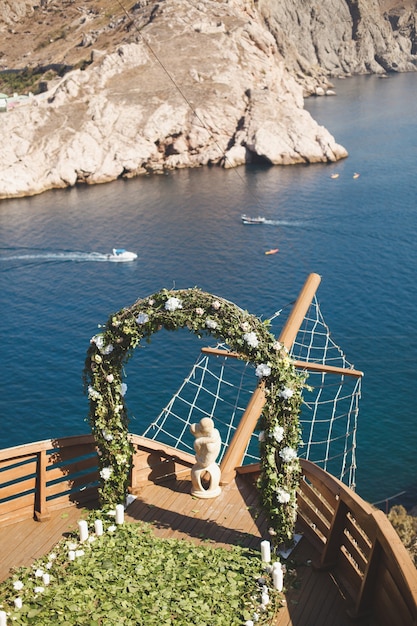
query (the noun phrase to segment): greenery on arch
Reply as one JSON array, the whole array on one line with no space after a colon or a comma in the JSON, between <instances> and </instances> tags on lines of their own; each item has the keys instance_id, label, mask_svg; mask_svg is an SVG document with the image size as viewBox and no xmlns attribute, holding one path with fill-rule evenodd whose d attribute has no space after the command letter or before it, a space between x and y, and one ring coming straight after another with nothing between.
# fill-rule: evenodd
<instances>
[{"instance_id":1,"label":"greenery on arch","mask_svg":"<svg viewBox=\"0 0 417 626\"><path fill-rule=\"evenodd\" d=\"M261 471L259 482L261 501L270 519L272 540L278 544L292 539L296 514L296 491L301 473L297 452L300 439L299 413L305 377L296 371L286 349L276 339L269 329L268 324L229 301L196 288L180 290L162 290L110 316L102 331L91 339L84 370L90 405L89 420L98 450L100 478L99 496L101 506L108 509L125 500L133 453L128 434L128 418L125 397L127 386L122 380L123 367L141 341L147 340L160 329L175 330L185 327L198 336L211 335L222 340L243 359L254 364L256 377L264 384L266 402L261 419L260 447Z\"/></svg>"}]
</instances>

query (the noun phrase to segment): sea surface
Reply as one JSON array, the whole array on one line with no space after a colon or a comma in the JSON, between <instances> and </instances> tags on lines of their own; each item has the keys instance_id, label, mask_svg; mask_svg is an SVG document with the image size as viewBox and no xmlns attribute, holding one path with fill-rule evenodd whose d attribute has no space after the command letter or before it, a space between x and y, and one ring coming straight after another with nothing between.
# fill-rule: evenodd
<instances>
[{"instance_id":1,"label":"sea surface","mask_svg":"<svg viewBox=\"0 0 417 626\"><path fill-rule=\"evenodd\" d=\"M183 288L196 286L228 299L264 319L294 300L311 271L323 276L318 295L322 311L336 341L356 368L365 372L359 418L357 492L371 502L416 504L417 500L417 285L417 209L416 204L417 122L417 74L403 74L383 80L374 76L335 81L336 97L308 99L305 108L349 150L349 158L335 164L279 167L252 166L229 170L210 168L180 171L102 185L47 192L39 196L0 202L0 306L1 312L0 447L7 447L32 441L88 432L88 403L83 391L82 370L90 339L113 312L165 287ZM156 416L194 363L199 346L188 336L162 332L154 335L151 345L136 351L127 380L130 392L141 399L130 424L132 432L141 432ZM111 263L104 257L114 247L123 247L139 254L135 263ZM240 214L263 215L273 223L258 226L243 226ZM279 248L275 255L265 255L266 250Z\"/></svg>"}]
</instances>

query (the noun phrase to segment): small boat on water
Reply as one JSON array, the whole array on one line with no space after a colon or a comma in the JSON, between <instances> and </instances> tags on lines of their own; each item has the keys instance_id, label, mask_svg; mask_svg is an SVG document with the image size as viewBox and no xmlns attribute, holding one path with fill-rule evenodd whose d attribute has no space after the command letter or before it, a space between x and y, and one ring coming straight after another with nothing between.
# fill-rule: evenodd
<instances>
[{"instance_id":1,"label":"small boat on water","mask_svg":"<svg viewBox=\"0 0 417 626\"><path fill-rule=\"evenodd\" d=\"M244 214L241 217L243 224L264 224L266 220L266 218L261 216L253 217L248 216Z\"/></svg>"},{"instance_id":2,"label":"small boat on water","mask_svg":"<svg viewBox=\"0 0 417 626\"><path fill-rule=\"evenodd\" d=\"M137 254L133 252L128 251L122 248L117 249L113 247L112 253L107 255L108 261L119 262L128 262L133 261L137 259Z\"/></svg>"},{"instance_id":3,"label":"small boat on water","mask_svg":"<svg viewBox=\"0 0 417 626\"><path fill-rule=\"evenodd\" d=\"M276 254L279 250L277 247L276 249L272 249L265 251L265 255L271 255Z\"/></svg>"}]
</instances>

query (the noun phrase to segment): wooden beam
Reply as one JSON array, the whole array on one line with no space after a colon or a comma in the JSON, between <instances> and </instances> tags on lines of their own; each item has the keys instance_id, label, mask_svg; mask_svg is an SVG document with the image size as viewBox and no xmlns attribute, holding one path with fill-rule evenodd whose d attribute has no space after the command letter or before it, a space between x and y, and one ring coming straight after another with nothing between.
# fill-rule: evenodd
<instances>
[{"instance_id":1,"label":"wooden beam","mask_svg":"<svg viewBox=\"0 0 417 626\"><path fill-rule=\"evenodd\" d=\"M327 373L331 373L338 374L360 378L363 377L364 373L358 370L334 366L327 365L322 363L303 361L299 360L294 360L293 363L296 368Z\"/></svg>"},{"instance_id":2,"label":"wooden beam","mask_svg":"<svg viewBox=\"0 0 417 626\"><path fill-rule=\"evenodd\" d=\"M294 360L293 363L296 368L321 372L338 374L355 377L363 377L364 373L362 371L353 369L327 365L323 363L304 361L298 360ZM217 356L221 356L225 358L242 358L239 353L220 348L205 347L201 348L201 353Z\"/></svg>"},{"instance_id":3,"label":"wooden beam","mask_svg":"<svg viewBox=\"0 0 417 626\"><path fill-rule=\"evenodd\" d=\"M48 462L46 450L42 449L38 454L37 481L35 496L35 509L34 514L37 521L44 521L50 519L50 514L47 507L46 494L47 471L46 467Z\"/></svg>"},{"instance_id":4,"label":"wooden beam","mask_svg":"<svg viewBox=\"0 0 417 626\"><path fill-rule=\"evenodd\" d=\"M346 503L340 498L337 502L336 507L324 548L322 552L319 564L314 564L317 569L323 570L335 568L337 564L343 535L345 529L348 510Z\"/></svg>"},{"instance_id":5,"label":"wooden beam","mask_svg":"<svg viewBox=\"0 0 417 626\"><path fill-rule=\"evenodd\" d=\"M289 350L291 349L305 316L310 306L316 292L321 281L321 278L318 274L312 273L308 277L299 295L287 321L279 337L279 341Z\"/></svg>"},{"instance_id":6,"label":"wooden beam","mask_svg":"<svg viewBox=\"0 0 417 626\"><path fill-rule=\"evenodd\" d=\"M241 465L246 447L261 415L265 402L264 384L262 381L256 388L237 427L234 435L228 447L220 465L221 473L221 484L227 484L235 478L236 472L236 467Z\"/></svg>"},{"instance_id":7,"label":"wooden beam","mask_svg":"<svg viewBox=\"0 0 417 626\"><path fill-rule=\"evenodd\" d=\"M221 470L221 484L226 484L233 480L236 474L236 467L241 465L247 445L261 415L266 400L264 390L264 383L261 381L256 388L240 421L232 439L227 449L220 466ZM278 340L290 350L303 320L321 280L319 274L310 274L306 281L280 336Z\"/></svg>"},{"instance_id":8,"label":"wooden beam","mask_svg":"<svg viewBox=\"0 0 417 626\"><path fill-rule=\"evenodd\" d=\"M221 356L225 358L242 358L241 354L237 352L227 350L223 348L202 347L201 350L202 353L211 355L216 356Z\"/></svg>"}]
</instances>

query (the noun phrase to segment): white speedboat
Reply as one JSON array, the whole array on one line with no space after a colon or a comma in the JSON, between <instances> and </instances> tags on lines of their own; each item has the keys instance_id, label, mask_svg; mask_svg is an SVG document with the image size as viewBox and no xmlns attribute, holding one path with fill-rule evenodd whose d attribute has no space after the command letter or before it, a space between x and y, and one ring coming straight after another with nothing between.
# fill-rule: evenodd
<instances>
[{"instance_id":1,"label":"white speedboat","mask_svg":"<svg viewBox=\"0 0 417 626\"><path fill-rule=\"evenodd\" d=\"M256 217L251 217L244 214L241 217L243 224L264 224L266 220L265 217L258 216Z\"/></svg>"},{"instance_id":2,"label":"white speedboat","mask_svg":"<svg viewBox=\"0 0 417 626\"><path fill-rule=\"evenodd\" d=\"M137 259L137 254L126 250L121 248L118 249L114 248L111 254L108 254L107 257L109 261L118 262L128 262L133 261Z\"/></svg>"}]
</instances>

